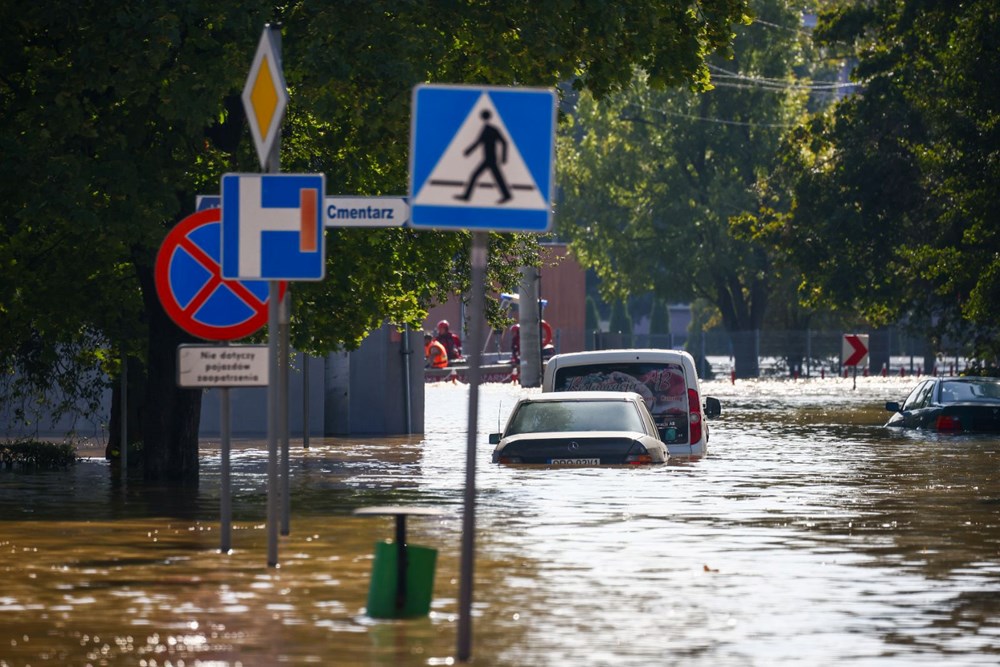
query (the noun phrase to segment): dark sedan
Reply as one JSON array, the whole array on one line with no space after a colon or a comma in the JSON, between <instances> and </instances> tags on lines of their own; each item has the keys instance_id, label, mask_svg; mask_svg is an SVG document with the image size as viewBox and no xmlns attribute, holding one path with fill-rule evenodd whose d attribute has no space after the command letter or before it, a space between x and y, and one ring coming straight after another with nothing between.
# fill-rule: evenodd
<instances>
[{"instance_id":1,"label":"dark sedan","mask_svg":"<svg viewBox=\"0 0 1000 667\"><path fill-rule=\"evenodd\" d=\"M928 378L917 385L902 404L891 402L886 403L885 409L894 413L885 426L926 429L949 433L968 432L1000 432L1000 378L971 377L949 378Z\"/></svg>"}]
</instances>

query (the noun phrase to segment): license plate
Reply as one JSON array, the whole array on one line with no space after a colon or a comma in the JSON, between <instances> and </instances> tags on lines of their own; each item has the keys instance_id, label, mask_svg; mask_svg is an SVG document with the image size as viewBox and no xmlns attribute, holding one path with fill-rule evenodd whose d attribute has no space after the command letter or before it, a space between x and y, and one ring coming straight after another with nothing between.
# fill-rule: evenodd
<instances>
[{"instance_id":1,"label":"license plate","mask_svg":"<svg viewBox=\"0 0 1000 667\"><path fill-rule=\"evenodd\" d=\"M550 460L551 464L585 465L600 465L600 458L574 458L570 459L562 458L555 458Z\"/></svg>"}]
</instances>

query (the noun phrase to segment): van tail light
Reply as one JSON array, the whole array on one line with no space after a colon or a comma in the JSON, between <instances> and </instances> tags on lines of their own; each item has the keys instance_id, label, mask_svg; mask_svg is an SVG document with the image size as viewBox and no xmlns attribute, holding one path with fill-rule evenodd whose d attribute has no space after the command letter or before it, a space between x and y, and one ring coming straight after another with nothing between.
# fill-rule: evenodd
<instances>
[{"instance_id":1,"label":"van tail light","mask_svg":"<svg viewBox=\"0 0 1000 667\"><path fill-rule=\"evenodd\" d=\"M702 439L702 421L701 404L699 396L695 389L688 389L689 411L689 443L693 445Z\"/></svg>"},{"instance_id":2,"label":"van tail light","mask_svg":"<svg viewBox=\"0 0 1000 667\"><path fill-rule=\"evenodd\" d=\"M957 432L962 430L962 425L960 420L958 417L947 415L939 415L935 424L936 431Z\"/></svg>"}]
</instances>

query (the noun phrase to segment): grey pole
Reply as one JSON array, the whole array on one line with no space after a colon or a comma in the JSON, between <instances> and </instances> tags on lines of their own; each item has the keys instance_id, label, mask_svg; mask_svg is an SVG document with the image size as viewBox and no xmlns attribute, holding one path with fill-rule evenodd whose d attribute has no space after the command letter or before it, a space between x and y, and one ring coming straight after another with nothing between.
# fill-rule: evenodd
<instances>
[{"instance_id":1,"label":"grey pole","mask_svg":"<svg viewBox=\"0 0 1000 667\"><path fill-rule=\"evenodd\" d=\"M229 553L231 549L231 515L232 517L230 466L231 432L231 418L230 391L228 387L222 387L220 391L221 415L221 450L220 473L220 553Z\"/></svg>"},{"instance_id":2,"label":"grey pole","mask_svg":"<svg viewBox=\"0 0 1000 667\"><path fill-rule=\"evenodd\" d=\"M267 564L271 567L278 567L278 474L277 436L278 424L278 393L276 384L279 373L278 362L279 292L279 282L272 279L269 283L269 293L268 310L269 314L268 334L269 375L267 405L268 403L268 423L267 432L268 436L267 515Z\"/></svg>"},{"instance_id":3,"label":"grey pole","mask_svg":"<svg viewBox=\"0 0 1000 667\"><path fill-rule=\"evenodd\" d=\"M410 359L412 352L410 345L410 331L408 325L404 325L402 348L401 353L403 357L404 408L404 415L406 432L407 436L412 434L412 405L411 384Z\"/></svg>"},{"instance_id":4,"label":"grey pole","mask_svg":"<svg viewBox=\"0 0 1000 667\"><path fill-rule=\"evenodd\" d=\"M122 355L122 365L120 385L121 396L120 405L120 436L121 442L120 449L121 477L124 485L127 481L128 459L128 439L127 418L128 420L127 381L127 353L123 348Z\"/></svg>"},{"instance_id":5,"label":"grey pole","mask_svg":"<svg viewBox=\"0 0 1000 667\"><path fill-rule=\"evenodd\" d=\"M807 378L811 377L811 330L807 328L806 333L806 376Z\"/></svg>"},{"instance_id":6,"label":"grey pole","mask_svg":"<svg viewBox=\"0 0 1000 667\"><path fill-rule=\"evenodd\" d=\"M280 533L287 536L290 532L290 474L288 408L289 368L290 355L289 349L290 295L290 291L287 287L279 309L279 333L280 339L278 388L279 398L279 416L281 459L281 467L280 494L282 501L282 507Z\"/></svg>"},{"instance_id":7,"label":"grey pole","mask_svg":"<svg viewBox=\"0 0 1000 667\"><path fill-rule=\"evenodd\" d=\"M521 281L519 287L519 329L521 356L519 382L522 387L537 387L541 385L541 352L539 286L539 273L535 267L521 267Z\"/></svg>"},{"instance_id":8,"label":"grey pole","mask_svg":"<svg viewBox=\"0 0 1000 667\"><path fill-rule=\"evenodd\" d=\"M279 493L278 466L278 436L280 420L280 407L281 399L277 385L279 374L280 302L279 281L269 280L268 323L269 371L268 394L268 466L267 519L267 562L270 567L278 567ZM280 173L280 150L281 138L279 133L272 145L270 154L267 161L267 173ZM272 41L280 70L281 46L280 26L268 24L267 29L271 32Z\"/></svg>"},{"instance_id":9,"label":"grey pole","mask_svg":"<svg viewBox=\"0 0 1000 667\"><path fill-rule=\"evenodd\" d=\"M488 250L488 232L477 232L472 233L471 262L471 312L468 349L472 352L469 362L469 393L468 430L460 576L457 656L459 661L467 662L471 654L471 610L473 594L474 551L475 535L475 484L476 450L478 435L478 397L480 377L481 345L485 295L485 280Z\"/></svg>"},{"instance_id":10,"label":"grey pole","mask_svg":"<svg viewBox=\"0 0 1000 667\"><path fill-rule=\"evenodd\" d=\"M309 367L310 357L306 352L301 352L302 365L303 387L303 447L308 449L310 445L309 441L310 435L310 414L309 405L310 401L309 388Z\"/></svg>"}]
</instances>

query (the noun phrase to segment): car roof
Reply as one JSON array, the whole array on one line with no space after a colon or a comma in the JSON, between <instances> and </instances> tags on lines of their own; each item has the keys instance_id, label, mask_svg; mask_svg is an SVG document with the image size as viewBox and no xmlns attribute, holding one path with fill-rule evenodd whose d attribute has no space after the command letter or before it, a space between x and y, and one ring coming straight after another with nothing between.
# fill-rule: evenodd
<instances>
[{"instance_id":1,"label":"car roof","mask_svg":"<svg viewBox=\"0 0 1000 667\"><path fill-rule=\"evenodd\" d=\"M608 400L621 401L635 401L644 402L642 396L634 392L610 391L597 390L599 391L577 391L549 392L536 394L522 398L520 402L555 402Z\"/></svg>"},{"instance_id":2,"label":"car roof","mask_svg":"<svg viewBox=\"0 0 1000 667\"><path fill-rule=\"evenodd\" d=\"M610 362L635 361L671 361L676 362L680 360L692 358L689 352L681 350L650 348L594 350L559 354L552 357L550 361L568 362L591 363L595 360L606 360Z\"/></svg>"},{"instance_id":3,"label":"car roof","mask_svg":"<svg viewBox=\"0 0 1000 667\"><path fill-rule=\"evenodd\" d=\"M1000 383L1000 378L988 376L963 376L959 377L945 377L937 378L937 381L942 382L952 382L975 383Z\"/></svg>"}]
</instances>

